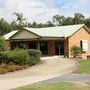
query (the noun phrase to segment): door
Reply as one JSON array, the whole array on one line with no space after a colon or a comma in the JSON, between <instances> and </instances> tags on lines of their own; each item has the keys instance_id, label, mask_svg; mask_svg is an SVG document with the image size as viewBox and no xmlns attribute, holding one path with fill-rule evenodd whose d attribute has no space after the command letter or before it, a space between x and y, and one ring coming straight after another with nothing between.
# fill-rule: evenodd
<instances>
[{"instance_id":1,"label":"door","mask_svg":"<svg viewBox=\"0 0 90 90\"><path fill-rule=\"evenodd\" d=\"M55 43L55 54L57 55L61 54L59 55L64 55L64 41L60 41L59 43L59 41Z\"/></svg>"},{"instance_id":2,"label":"door","mask_svg":"<svg viewBox=\"0 0 90 90\"><path fill-rule=\"evenodd\" d=\"M47 42L43 42L45 41L41 42L40 43L40 51L41 51L43 55L47 55L48 50L47 49Z\"/></svg>"},{"instance_id":3,"label":"door","mask_svg":"<svg viewBox=\"0 0 90 90\"><path fill-rule=\"evenodd\" d=\"M36 49L37 47L36 48L37 44L35 41L30 41L29 44L29 49Z\"/></svg>"}]
</instances>

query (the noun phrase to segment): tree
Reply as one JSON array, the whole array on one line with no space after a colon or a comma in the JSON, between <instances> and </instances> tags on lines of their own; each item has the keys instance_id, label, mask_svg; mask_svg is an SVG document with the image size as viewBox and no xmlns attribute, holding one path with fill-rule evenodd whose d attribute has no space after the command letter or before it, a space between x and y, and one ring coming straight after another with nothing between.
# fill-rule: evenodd
<instances>
[{"instance_id":1,"label":"tree","mask_svg":"<svg viewBox=\"0 0 90 90\"><path fill-rule=\"evenodd\" d=\"M56 15L53 17L53 23L58 26L63 25L65 25L66 18L64 16Z\"/></svg>"},{"instance_id":2,"label":"tree","mask_svg":"<svg viewBox=\"0 0 90 90\"><path fill-rule=\"evenodd\" d=\"M4 38L0 36L0 52L6 51L9 50L9 47L7 46Z\"/></svg>"},{"instance_id":3,"label":"tree","mask_svg":"<svg viewBox=\"0 0 90 90\"><path fill-rule=\"evenodd\" d=\"M79 13L75 13L74 16L74 22L73 20L74 24L80 24L84 23L85 16L83 14Z\"/></svg>"},{"instance_id":4,"label":"tree","mask_svg":"<svg viewBox=\"0 0 90 90\"><path fill-rule=\"evenodd\" d=\"M87 17L84 21L85 25L88 25L86 26L90 28L90 16L88 19Z\"/></svg>"},{"instance_id":5,"label":"tree","mask_svg":"<svg viewBox=\"0 0 90 90\"><path fill-rule=\"evenodd\" d=\"M11 31L12 29L11 25L2 18L0 20L0 35L3 35Z\"/></svg>"},{"instance_id":6,"label":"tree","mask_svg":"<svg viewBox=\"0 0 90 90\"><path fill-rule=\"evenodd\" d=\"M33 28L37 28L37 23L34 21L32 24Z\"/></svg>"},{"instance_id":7,"label":"tree","mask_svg":"<svg viewBox=\"0 0 90 90\"><path fill-rule=\"evenodd\" d=\"M38 28L41 28L46 27L46 24L40 23L38 24Z\"/></svg>"},{"instance_id":8,"label":"tree","mask_svg":"<svg viewBox=\"0 0 90 90\"><path fill-rule=\"evenodd\" d=\"M18 30L18 24L13 20L11 23L12 29L14 30Z\"/></svg>"},{"instance_id":9,"label":"tree","mask_svg":"<svg viewBox=\"0 0 90 90\"><path fill-rule=\"evenodd\" d=\"M51 21L47 21L49 22L46 22L46 27L51 27L55 26Z\"/></svg>"},{"instance_id":10,"label":"tree","mask_svg":"<svg viewBox=\"0 0 90 90\"><path fill-rule=\"evenodd\" d=\"M71 17L67 17L65 23L65 25L73 25L73 20L75 20Z\"/></svg>"},{"instance_id":11,"label":"tree","mask_svg":"<svg viewBox=\"0 0 90 90\"><path fill-rule=\"evenodd\" d=\"M20 31L21 30L22 30L25 24L24 21L27 20L23 17L23 13L19 13L15 12L12 14L16 16L16 20L14 20L15 23L13 24L17 24L17 25Z\"/></svg>"}]
</instances>

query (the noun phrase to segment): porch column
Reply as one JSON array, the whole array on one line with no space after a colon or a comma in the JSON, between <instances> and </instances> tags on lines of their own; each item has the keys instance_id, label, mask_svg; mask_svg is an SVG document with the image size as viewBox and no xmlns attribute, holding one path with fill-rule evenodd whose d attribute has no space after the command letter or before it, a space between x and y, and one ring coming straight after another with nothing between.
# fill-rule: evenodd
<instances>
[{"instance_id":1,"label":"porch column","mask_svg":"<svg viewBox=\"0 0 90 90\"><path fill-rule=\"evenodd\" d=\"M40 50L40 42L38 38L37 43L37 49Z\"/></svg>"},{"instance_id":2,"label":"porch column","mask_svg":"<svg viewBox=\"0 0 90 90\"><path fill-rule=\"evenodd\" d=\"M59 40L59 58L61 53L61 51L60 53L61 45Z\"/></svg>"}]
</instances>

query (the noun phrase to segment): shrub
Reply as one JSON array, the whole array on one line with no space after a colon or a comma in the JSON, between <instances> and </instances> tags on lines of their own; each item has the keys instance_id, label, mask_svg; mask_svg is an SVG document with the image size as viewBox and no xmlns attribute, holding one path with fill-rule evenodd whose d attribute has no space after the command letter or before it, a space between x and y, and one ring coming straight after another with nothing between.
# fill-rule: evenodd
<instances>
[{"instance_id":1,"label":"shrub","mask_svg":"<svg viewBox=\"0 0 90 90\"><path fill-rule=\"evenodd\" d=\"M9 72L13 72L17 70L16 67L16 65L8 65L8 68L7 68Z\"/></svg>"},{"instance_id":2,"label":"shrub","mask_svg":"<svg viewBox=\"0 0 90 90\"><path fill-rule=\"evenodd\" d=\"M71 53L73 56L75 58L81 55L82 53L82 49L79 47L74 45L74 46L71 47Z\"/></svg>"},{"instance_id":3,"label":"shrub","mask_svg":"<svg viewBox=\"0 0 90 90\"><path fill-rule=\"evenodd\" d=\"M34 49L30 50L17 50L13 51L15 50L11 51L5 51L1 53L0 54L0 63L10 64L10 65L14 64L19 65L34 65L38 63L39 61L40 63L41 52L36 50L32 50Z\"/></svg>"},{"instance_id":4,"label":"shrub","mask_svg":"<svg viewBox=\"0 0 90 90\"><path fill-rule=\"evenodd\" d=\"M20 70L28 68L25 66L27 65L8 65L7 69L9 72L13 72L17 70Z\"/></svg>"},{"instance_id":5,"label":"shrub","mask_svg":"<svg viewBox=\"0 0 90 90\"><path fill-rule=\"evenodd\" d=\"M29 62L29 56L28 52L24 50L19 50L21 51L6 51L2 53L0 53L0 59L1 63L5 63L8 64L12 62L16 64L22 65L30 63Z\"/></svg>"},{"instance_id":6,"label":"shrub","mask_svg":"<svg viewBox=\"0 0 90 90\"><path fill-rule=\"evenodd\" d=\"M20 70L28 68L27 67L27 65L14 65L16 64L11 65L1 64L0 67L0 74L4 74L8 72L13 72L17 70Z\"/></svg>"},{"instance_id":7,"label":"shrub","mask_svg":"<svg viewBox=\"0 0 90 90\"><path fill-rule=\"evenodd\" d=\"M0 68L0 74L4 74L8 72L8 70L4 68Z\"/></svg>"},{"instance_id":8,"label":"shrub","mask_svg":"<svg viewBox=\"0 0 90 90\"><path fill-rule=\"evenodd\" d=\"M13 51L13 53L14 63L17 64L22 65L30 63L29 62L29 56L28 52L24 50L19 50L21 51Z\"/></svg>"},{"instance_id":9,"label":"shrub","mask_svg":"<svg viewBox=\"0 0 90 90\"><path fill-rule=\"evenodd\" d=\"M32 50L28 50L29 56L29 63L30 65L34 65L38 63L39 61L40 63L41 58L40 60L41 54L42 53L38 50L30 49Z\"/></svg>"}]
</instances>

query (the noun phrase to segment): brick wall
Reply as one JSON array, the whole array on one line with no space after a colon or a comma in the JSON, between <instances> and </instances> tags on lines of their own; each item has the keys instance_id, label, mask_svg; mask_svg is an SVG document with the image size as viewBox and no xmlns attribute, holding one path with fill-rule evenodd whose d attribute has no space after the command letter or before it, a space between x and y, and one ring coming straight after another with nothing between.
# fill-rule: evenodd
<instances>
[{"instance_id":1,"label":"brick wall","mask_svg":"<svg viewBox=\"0 0 90 90\"><path fill-rule=\"evenodd\" d=\"M64 40L64 53L69 53L69 47L68 38Z\"/></svg>"},{"instance_id":2,"label":"brick wall","mask_svg":"<svg viewBox=\"0 0 90 90\"><path fill-rule=\"evenodd\" d=\"M55 41L48 41L48 54L51 55L55 55Z\"/></svg>"},{"instance_id":3,"label":"brick wall","mask_svg":"<svg viewBox=\"0 0 90 90\"><path fill-rule=\"evenodd\" d=\"M82 28L77 32L73 35L73 36L69 38L69 49L73 46L74 45L76 45L80 47L80 41L83 40L88 40L88 51L87 51L82 54L82 58L87 59L87 56L90 55L90 34L83 28ZM69 57L72 57L70 51L70 49L69 52Z\"/></svg>"}]
</instances>

